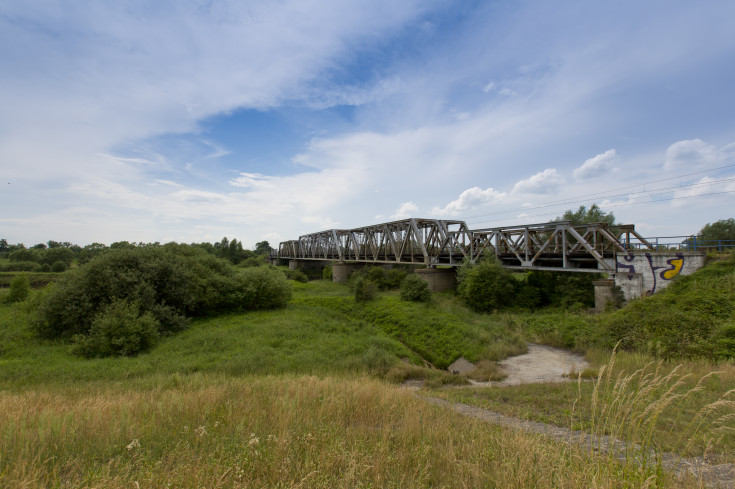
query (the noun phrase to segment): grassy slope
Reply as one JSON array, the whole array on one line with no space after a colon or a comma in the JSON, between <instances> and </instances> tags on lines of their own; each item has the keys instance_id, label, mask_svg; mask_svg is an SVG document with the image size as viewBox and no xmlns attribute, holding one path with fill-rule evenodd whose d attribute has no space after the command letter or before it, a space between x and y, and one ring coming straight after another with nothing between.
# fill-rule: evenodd
<instances>
[{"instance_id":1,"label":"grassy slope","mask_svg":"<svg viewBox=\"0 0 735 489\"><path fill-rule=\"evenodd\" d=\"M684 380L679 392L694 388L699 379L713 372L720 372L706 380L692 399L675 403L661 416L656 425L655 442L667 450L701 454L707 446L707 440L697 439L687 446L679 438L701 407L715 402L735 386L735 361L713 361L726 343L717 336L727 326L735 323L735 254L713 261L693 275L680 278L668 288L653 296L637 300L620 310L599 315L577 314L560 311L525 312L503 314L498 317L509 327L516 329L532 341L585 351L594 369L610 361L610 346L623 339L622 347L634 348L639 351L623 351L618 354L616 374L628 375L654 361L651 354L668 356L661 364L662 372L670 372L681 364L680 371L692 375ZM510 415L569 427L574 409L576 427L589 429L593 423L591 394L594 386L592 382L584 382L579 390L577 384L513 386L501 389L459 389L435 392L441 397L487 408ZM717 433L714 449L735 457L735 432L726 430ZM731 392L723 407L732 411L732 402L735 397ZM703 359L686 360L697 353L708 355Z\"/></svg>"},{"instance_id":2,"label":"grassy slope","mask_svg":"<svg viewBox=\"0 0 735 489\"><path fill-rule=\"evenodd\" d=\"M110 358L87 360L70 355L68 343L35 340L29 330L30 317L21 306L0 306L0 387L32 385L41 382L72 382L77 380L128 379L156 373L191 372L221 372L233 374L288 373L326 374L340 372L384 373L404 357L417 365L426 360L439 367L445 367L462 354L473 361L483 358L499 359L526 348L518 336L504 331L490 316L476 315L458 307L450 297L438 298L433 304L415 304L402 301L394 295L384 295L376 301L365 304L355 303L346 286L325 281L316 281L305 284L295 283L295 298L286 309L220 316L196 320L185 332L163 340L151 352L130 358Z\"/></svg>"}]
</instances>

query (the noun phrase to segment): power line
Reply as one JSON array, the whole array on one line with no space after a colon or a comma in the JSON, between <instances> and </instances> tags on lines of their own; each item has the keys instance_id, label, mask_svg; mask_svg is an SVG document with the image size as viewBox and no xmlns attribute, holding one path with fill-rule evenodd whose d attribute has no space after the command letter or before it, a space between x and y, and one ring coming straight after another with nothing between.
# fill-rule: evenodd
<instances>
[{"instance_id":1,"label":"power line","mask_svg":"<svg viewBox=\"0 0 735 489\"><path fill-rule=\"evenodd\" d=\"M731 167L735 167L735 164L685 174L658 180L650 181L630 186L613 189L600 193L600 192L585 194L560 200L544 202L532 207L523 207L463 217L464 220L469 220L474 218L505 214L542 208L566 205L582 202L586 202L588 197L592 196L598 198L614 198L623 196L644 194L655 191L685 188L701 185L708 185L735 180L735 177L733 177L705 182L646 190L637 192L609 195L610 193L637 187L649 185L662 182L715 171Z\"/></svg>"},{"instance_id":2,"label":"power line","mask_svg":"<svg viewBox=\"0 0 735 489\"><path fill-rule=\"evenodd\" d=\"M735 191L723 191L719 192L711 192L707 194L703 194L688 196L683 196L660 199L653 199L648 201L638 202L619 203L606 205L606 207L619 207L637 205L648 204L678 200L714 196L712 195L731 194L735 194ZM473 226L476 225L498 222L517 219L518 218L505 218L503 219L499 219L487 221L473 222ZM547 213L545 214L536 214L524 216L524 217L542 217L555 216L556 213ZM654 194L652 195L663 195L664 193Z\"/></svg>"}]
</instances>

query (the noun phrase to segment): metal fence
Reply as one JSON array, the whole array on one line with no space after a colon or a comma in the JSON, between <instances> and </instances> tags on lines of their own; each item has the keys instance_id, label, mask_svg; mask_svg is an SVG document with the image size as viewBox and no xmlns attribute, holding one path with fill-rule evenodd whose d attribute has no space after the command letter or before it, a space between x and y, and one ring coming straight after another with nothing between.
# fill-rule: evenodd
<instances>
[{"instance_id":1,"label":"metal fence","mask_svg":"<svg viewBox=\"0 0 735 489\"><path fill-rule=\"evenodd\" d=\"M650 237L646 238L647 244L641 243L631 243L631 246L638 248L648 248L648 243L652 247L657 251L675 250L678 251L725 251L735 249L735 240L705 240L700 237L689 235L691 236L676 236Z\"/></svg>"}]
</instances>

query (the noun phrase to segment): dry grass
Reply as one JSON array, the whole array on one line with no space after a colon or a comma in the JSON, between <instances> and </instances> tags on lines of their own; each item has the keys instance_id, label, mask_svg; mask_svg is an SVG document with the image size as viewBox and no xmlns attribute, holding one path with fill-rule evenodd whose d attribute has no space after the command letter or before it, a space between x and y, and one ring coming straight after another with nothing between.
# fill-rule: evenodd
<instances>
[{"instance_id":1,"label":"dry grass","mask_svg":"<svg viewBox=\"0 0 735 489\"><path fill-rule=\"evenodd\" d=\"M39 487L205 487L209 488L272 487L562 487L566 488L668 486L669 481L611 464L604 459L537 436L504 430L431 406L402 389L367 378L343 379L283 376L236 379L198 374L183 377L171 376L130 383L82 385L61 390L39 388L22 393L0 393L0 487L34 488Z\"/></svg>"},{"instance_id":2,"label":"dry grass","mask_svg":"<svg viewBox=\"0 0 735 489\"><path fill-rule=\"evenodd\" d=\"M617 352L613 351L608 364L601 366L591 394L590 413L582 416L589 416L592 433L598 435L610 435L618 439L627 441L629 446L637 447L631 454L643 465L656 465L659 461L655 454L664 450L690 455L694 446L704 447L704 455L714 446L720 446L723 438L732 438L735 433L735 388L728 389L709 401L702 397L711 381L721 382L720 375L725 374L727 379L734 372L708 372L697 375L682 365L670 366L661 361L650 362L629 374L625 369L616 368ZM582 404L582 380L580 375L577 403ZM729 461L729 454L720 454ZM667 440L662 444L659 438ZM728 386L735 387L730 381Z\"/></svg>"}]
</instances>

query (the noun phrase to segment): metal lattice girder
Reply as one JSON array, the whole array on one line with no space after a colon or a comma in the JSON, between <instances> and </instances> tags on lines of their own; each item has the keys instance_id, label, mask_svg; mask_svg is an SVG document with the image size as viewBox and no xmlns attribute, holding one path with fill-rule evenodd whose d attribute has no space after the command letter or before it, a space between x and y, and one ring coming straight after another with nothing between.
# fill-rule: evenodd
<instances>
[{"instance_id":1,"label":"metal lattice girder","mask_svg":"<svg viewBox=\"0 0 735 489\"><path fill-rule=\"evenodd\" d=\"M472 230L462 221L413 218L346 230L334 229L300 236L298 240L282 242L279 246L278 257L288 259L348 261L374 263L422 264L426 266L445 265L456 266L467 260L474 262L484 256L492 253L508 268L574 271L601 271L614 272L615 253L628 251L631 246L631 234L647 247L652 248L635 230L633 225L608 225L604 223L573 225L567 221Z\"/></svg>"}]
</instances>

